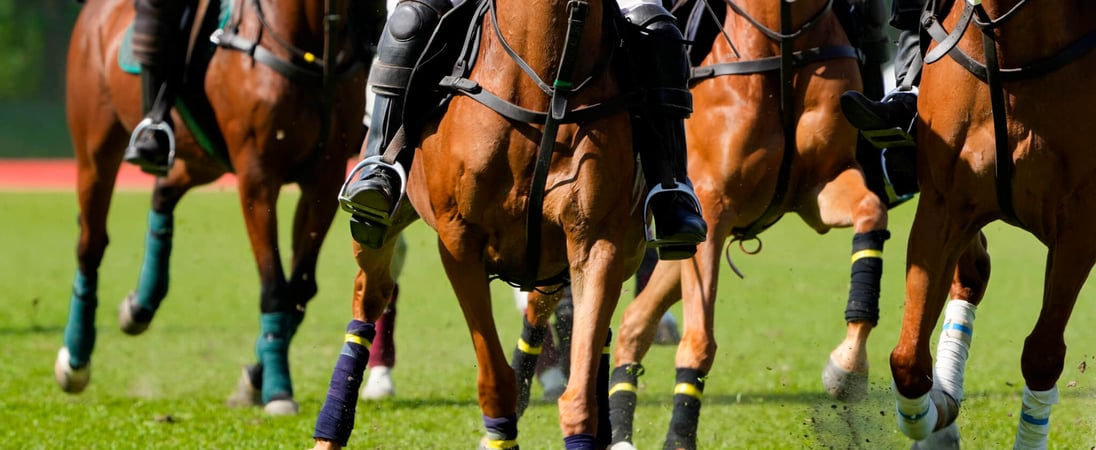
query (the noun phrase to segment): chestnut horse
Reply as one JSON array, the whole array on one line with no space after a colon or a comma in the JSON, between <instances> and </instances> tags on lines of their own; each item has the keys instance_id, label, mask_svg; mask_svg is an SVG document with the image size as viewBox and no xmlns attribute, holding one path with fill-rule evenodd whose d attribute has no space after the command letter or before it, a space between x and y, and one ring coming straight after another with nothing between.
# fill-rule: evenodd
<instances>
[{"instance_id":1,"label":"chestnut horse","mask_svg":"<svg viewBox=\"0 0 1096 450\"><path fill-rule=\"evenodd\" d=\"M419 216L437 231L442 263L462 309L476 353L479 401L487 433L480 445L490 448L515 448L517 435L517 384L492 317L489 281L495 276L510 280L528 279L527 270L536 266L535 278L542 281L563 273L571 278L574 303L570 381L559 401L561 431L569 448L589 444L596 437L603 447L608 441L607 407L597 400L606 398L609 324L624 281L639 265L644 245L641 178L632 144L629 116L622 107L579 123L561 123L554 139L543 127L508 119L467 96L457 95L447 105L442 118L426 125L408 176L408 202L401 202L388 233L392 236ZM586 107L621 96L619 72L605 69L620 40L608 25L616 2L563 0L492 0L474 3L492 8L483 18L476 63L467 78L507 102L532 111L548 111L551 99L558 106L560 90L551 98L537 86L544 80L557 79L556 86L585 86L568 97L571 107ZM380 315L395 285L388 267L396 240L391 237L378 250L355 245L355 257L360 267L345 345L334 370L326 403L320 412L314 436L317 448L345 447L353 426L356 393L374 331L371 323ZM554 145L544 190L543 209L529 211L539 143L546 134ZM542 224L531 232L540 236L540 246L527 249L527 214ZM570 28L581 31L580 43L568 37ZM584 10L586 18L582 25L574 18ZM575 52L564 51L565 42L576 45ZM561 69L573 55L573 70ZM527 254L540 255L527 265Z\"/></svg>"},{"instance_id":2,"label":"chestnut horse","mask_svg":"<svg viewBox=\"0 0 1096 450\"><path fill-rule=\"evenodd\" d=\"M621 448L630 448L640 362L650 346L660 317L677 299L683 299L684 331L676 356L677 377L673 415L665 448L694 448L704 381L710 372L716 352L713 329L721 251L725 245L750 241L787 212L793 212L820 234L835 228L852 227L855 232L852 251L852 282L846 314L847 336L832 352L822 377L830 394L846 401L866 396L868 368L866 341L877 319L883 243L887 238L887 206L868 188L856 155L856 130L843 118L837 97L844 91L862 89L856 54L828 0L801 0L790 2L727 0L726 11L710 53L693 72L694 115L686 121L690 173L710 231L692 261L660 261L649 283L624 312L614 351L611 397L614 443ZM710 5L700 3L701 15L715 14Z\"/></svg>"},{"instance_id":3,"label":"chestnut horse","mask_svg":"<svg viewBox=\"0 0 1096 450\"><path fill-rule=\"evenodd\" d=\"M155 180L145 254L137 289L123 301L119 313L122 329L132 335L145 331L168 288L168 260L171 249L174 209L184 193L234 170L243 214L260 276L261 332L256 348L258 363L244 374L242 401L262 405L271 413L295 413L287 356L289 343L304 314L304 307L317 291L315 272L318 253L337 208L337 191L345 173L347 158L361 140L365 56L346 19L351 5L346 1L318 2L253 0L232 2L234 10L220 33L221 42L256 43L249 53L223 45L215 50L208 46L209 34L198 36L192 55L212 51L206 71L189 70L186 85L209 101L209 116L190 109L198 123L212 124L212 128L198 130L185 120L179 108L174 111L177 149L169 175ZM108 242L106 220L117 173L132 129L142 118L138 77L121 69L126 32L135 15L133 0L89 0L82 10L73 32L67 66L67 117L78 163L78 188L80 235L77 250L78 263L65 339L55 364L56 379L65 392L79 393L88 385L95 332L98 269ZM277 201L282 185L295 182L301 189L293 225L292 260L288 278L284 271L278 241ZM198 136L213 136L223 144L224 153L204 148Z\"/></svg>"},{"instance_id":4,"label":"chestnut horse","mask_svg":"<svg viewBox=\"0 0 1096 450\"><path fill-rule=\"evenodd\" d=\"M986 224L999 219L1030 232L1048 247L1042 307L1023 348L1020 365L1025 380L1015 442L1016 448L1047 448L1051 407L1058 399L1056 384L1062 372L1066 350L1063 333L1080 291L1096 259L1096 242L1090 229L1096 220L1096 159L1092 155L1090 130L1075 123L1096 115L1096 93L1090 83L1096 68L1096 3L1080 0L1049 0L1029 5L1027 0L984 0L940 5L927 11L922 21L936 42L926 54L919 99L920 118L917 127L920 199L908 241L905 309L901 332L891 358L901 431L917 440L945 427L953 428L962 398L962 370L934 370L929 338L944 307L950 271ZM969 344L973 311L952 316L952 304L948 304L944 330L955 329L956 339Z\"/></svg>"}]
</instances>

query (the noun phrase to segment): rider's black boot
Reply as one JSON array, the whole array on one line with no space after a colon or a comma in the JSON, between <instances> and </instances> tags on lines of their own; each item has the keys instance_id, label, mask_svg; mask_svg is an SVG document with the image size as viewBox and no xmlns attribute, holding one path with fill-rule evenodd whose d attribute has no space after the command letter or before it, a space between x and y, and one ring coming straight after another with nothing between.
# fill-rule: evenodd
<instances>
[{"instance_id":1,"label":"rider's black boot","mask_svg":"<svg viewBox=\"0 0 1096 450\"><path fill-rule=\"evenodd\" d=\"M369 82L377 95L363 152L365 158L352 170L339 195L341 207L352 214L351 233L354 240L369 247L378 248L384 243L391 220L406 186L406 170L410 165L413 155L411 151L401 151L395 165L380 159L403 123L403 103L412 72L441 18L452 6L449 0L401 1L395 8L382 31L377 50L377 58L371 68Z\"/></svg>"},{"instance_id":2,"label":"rider's black boot","mask_svg":"<svg viewBox=\"0 0 1096 450\"><path fill-rule=\"evenodd\" d=\"M684 120L692 111L692 98L687 86L690 68L683 44L684 40L671 15L659 5L645 4L626 12L625 18L638 28L626 30L626 41L633 68L639 75L638 81L645 94L645 105L633 110L633 140L639 151L645 176L652 188L647 198L645 211L651 211L654 222L654 233L648 236L648 245L658 248L660 259L671 260L686 259L696 253L696 246L706 238L707 225L700 213L700 206L687 177L687 171Z\"/></svg>"}]
</instances>

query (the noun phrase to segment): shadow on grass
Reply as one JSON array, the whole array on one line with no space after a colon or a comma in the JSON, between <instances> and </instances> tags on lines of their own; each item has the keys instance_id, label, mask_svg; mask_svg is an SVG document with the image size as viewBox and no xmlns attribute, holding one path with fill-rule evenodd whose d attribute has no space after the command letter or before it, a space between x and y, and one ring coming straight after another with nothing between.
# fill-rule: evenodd
<instances>
[{"instance_id":1,"label":"shadow on grass","mask_svg":"<svg viewBox=\"0 0 1096 450\"><path fill-rule=\"evenodd\" d=\"M45 334L58 334L63 333L65 327L56 325L44 326L35 324L28 327L12 327L8 328L0 327L0 336L25 336Z\"/></svg>"}]
</instances>

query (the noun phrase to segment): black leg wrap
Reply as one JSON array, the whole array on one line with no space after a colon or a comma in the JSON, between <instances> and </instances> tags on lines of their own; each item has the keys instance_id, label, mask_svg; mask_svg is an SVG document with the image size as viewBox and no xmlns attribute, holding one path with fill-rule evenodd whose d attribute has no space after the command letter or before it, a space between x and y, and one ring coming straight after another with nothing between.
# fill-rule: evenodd
<instances>
[{"instance_id":1,"label":"black leg wrap","mask_svg":"<svg viewBox=\"0 0 1096 450\"><path fill-rule=\"evenodd\" d=\"M558 304L555 311L556 319L554 326L559 342L557 348L559 363L565 378L569 378L570 368L571 339L573 324L573 302L570 292L570 288L566 288L567 292Z\"/></svg>"},{"instance_id":2,"label":"black leg wrap","mask_svg":"<svg viewBox=\"0 0 1096 450\"><path fill-rule=\"evenodd\" d=\"M596 390L598 414L597 442L599 446L606 447L611 444L612 432L609 397L610 361L611 354L612 330L610 329L599 361Z\"/></svg>"},{"instance_id":3,"label":"black leg wrap","mask_svg":"<svg viewBox=\"0 0 1096 450\"><path fill-rule=\"evenodd\" d=\"M674 404L672 416L666 440L664 445L665 449L678 449L695 450L697 428L706 376L697 369L678 367L676 371L676 382L673 399Z\"/></svg>"},{"instance_id":4,"label":"black leg wrap","mask_svg":"<svg viewBox=\"0 0 1096 450\"><path fill-rule=\"evenodd\" d=\"M548 326L536 327L525 318L523 328L520 339L513 353L511 366L514 371L518 385L518 416L522 415L529 403L531 388L538 359L541 352L541 346L548 332Z\"/></svg>"},{"instance_id":5,"label":"black leg wrap","mask_svg":"<svg viewBox=\"0 0 1096 450\"><path fill-rule=\"evenodd\" d=\"M638 378L645 372L643 366L636 363L616 367L610 375L609 404L609 415L612 428L611 435L611 440L613 444L620 442L632 442L633 434L633 422L637 399Z\"/></svg>"},{"instance_id":6,"label":"black leg wrap","mask_svg":"<svg viewBox=\"0 0 1096 450\"><path fill-rule=\"evenodd\" d=\"M879 305L880 285L883 263L882 254L884 243L891 236L888 230L877 230L864 233L857 233L853 238L850 289L845 316L846 322L857 321L866 321L875 326L879 318Z\"/></svg>"}]
</instances>

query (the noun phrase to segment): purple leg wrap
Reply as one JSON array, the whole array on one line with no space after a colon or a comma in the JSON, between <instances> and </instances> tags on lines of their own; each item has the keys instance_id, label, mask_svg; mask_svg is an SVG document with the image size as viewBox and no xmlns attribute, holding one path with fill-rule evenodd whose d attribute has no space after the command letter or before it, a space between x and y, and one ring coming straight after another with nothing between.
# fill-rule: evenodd
<instances>
[{"instance_id":1,"label":"purple leg wrap","mask_svg":"<svg viewBox=\"0 0 1096 450\"><path fill-rule=\"evenodd\" d=\"M353 319L347 326L347 337L332 374L327 397L316 421L314 438L328 440L346 446L352 430L358 393L366 363L369 357L369 346L375 334L374 325Z\"/></svg>"},{"instance_id":2,"label":"purple leg wrap","mask_svg":"<svg viewBox=\"0 0 1096 450\"><path fill-rule=\"evenodd\" d=\"M575 435L564 437L565 450L594 450L598 448L598 445L595 436L587 434L579 434Z\"/></svg>"}]
</instances>

